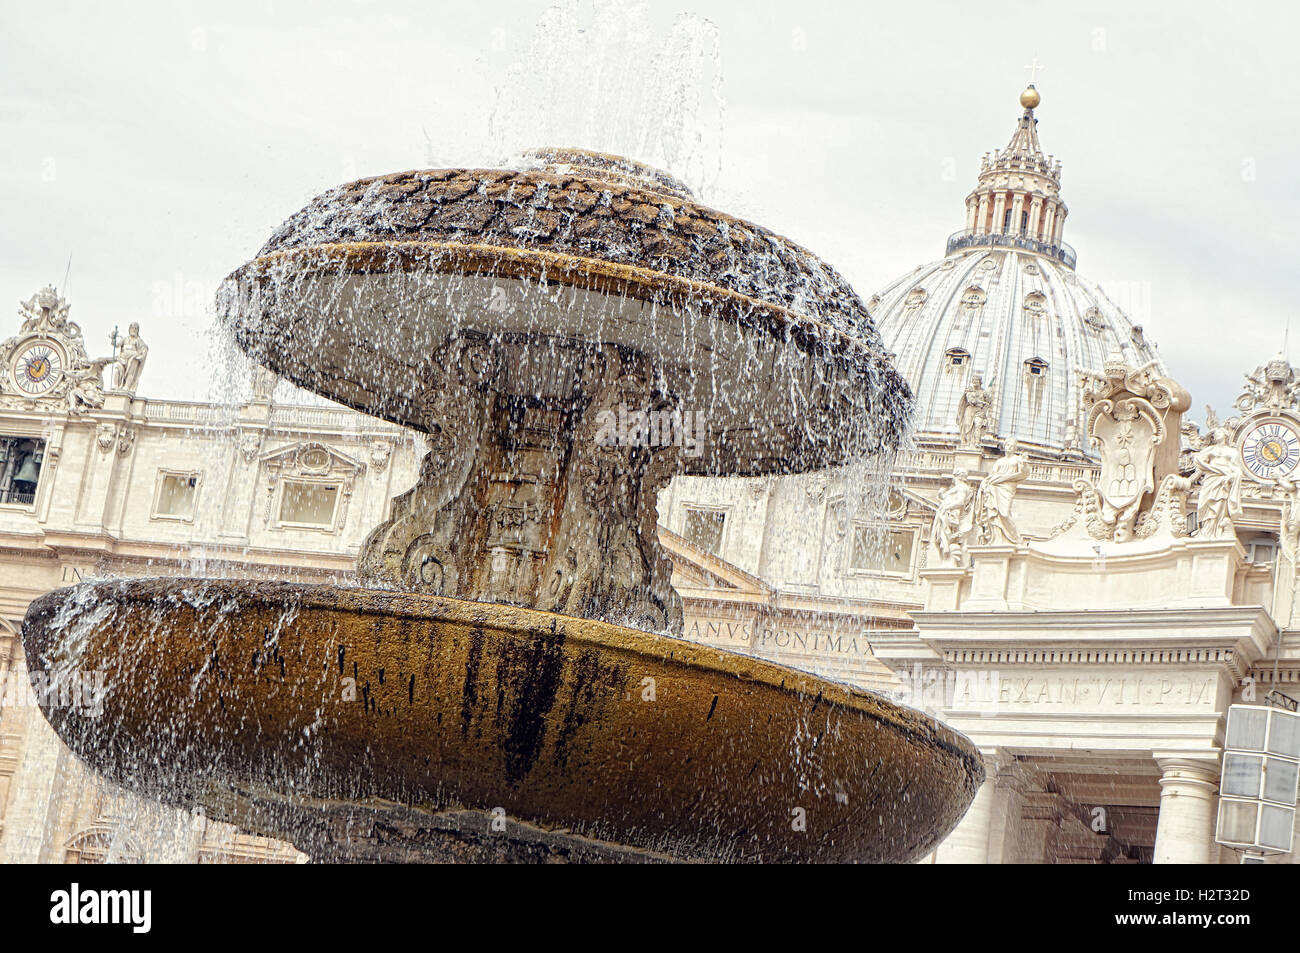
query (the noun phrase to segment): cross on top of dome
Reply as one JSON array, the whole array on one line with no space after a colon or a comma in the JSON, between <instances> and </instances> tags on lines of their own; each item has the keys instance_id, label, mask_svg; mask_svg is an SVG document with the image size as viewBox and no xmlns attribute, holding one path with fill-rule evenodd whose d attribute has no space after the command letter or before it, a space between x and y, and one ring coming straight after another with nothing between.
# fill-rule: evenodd
<instances>
[{"instance_id":1,"label":"cross on top of dome","mask_svg":"<svg viewBox=\"0 0 1300 953\"><path fill-rule=\"evenodd\" d=\"M1030 87L1033 88L1037 72L1046 68L1045 65L1039 62L1035 53L1030 64L1026 64L1025 69L1030 71Z\"/></svg>"},{"instance_id":2,"label":"cross on top of dome","mask_svg":"<svg viewBox=\"0 0 1300 953\"><path fill-rule=\"evenodd\" d=\"M1029 113L1040 104L1041 97L1035 86L1036 73L1046 67L1039 62L1035 53L1030 64L1026 64L1024 68L1030 72L1030 81L1028 87L1020 94L1020 103Z\"/></svg>"}]
</instances>

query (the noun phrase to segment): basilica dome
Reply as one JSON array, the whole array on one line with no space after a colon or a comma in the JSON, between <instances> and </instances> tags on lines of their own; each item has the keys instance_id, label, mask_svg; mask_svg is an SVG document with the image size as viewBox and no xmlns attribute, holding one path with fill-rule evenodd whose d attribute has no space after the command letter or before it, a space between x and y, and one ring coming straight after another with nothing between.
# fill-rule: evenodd
<instances>
[{"instance_id":1,"label":"basilica dome","mask_svg":"<svg viewBox=\"0 0 1300 953\"><path fill-rule=\"evenodd\" d=\"M916 395L914 430L920 443L962 440L964 395L982 390L987 410L981 427L966 427L966 443L977 445L1011 438L1046 454L1089 449L1079 436L1081 426L1079 370L1101 369L1109 355L1118 351L1136 368L1160 359L1144 333L1098 285L1075 272L1076 252L1060 238L1068 210L1060 196L1060 162L1042 153L1036 130L1037 91L1030 87L1020 98L1025 108L1008 147L983 158L978 184L966 199L966 227L948 239L945 257L892 281L870 300L868 307L888 349L896 354L895 364Z\"/></svg>"}]
</instances>

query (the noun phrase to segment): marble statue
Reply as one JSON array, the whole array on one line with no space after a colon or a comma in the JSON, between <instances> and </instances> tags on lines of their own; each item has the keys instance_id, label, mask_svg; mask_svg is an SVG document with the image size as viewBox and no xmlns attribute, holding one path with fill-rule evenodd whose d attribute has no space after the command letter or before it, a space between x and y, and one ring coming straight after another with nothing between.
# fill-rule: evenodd
<instances>
[{"instance_id":1,"label":"marble statue","mask_svg":"<svg viewBox=\"0 0 1300 953\"><path fill-rule=\"evenodd\" d=\"M80 340L82 331L77 324L68 319L70 306L66 299L60 297L53 286L47 286L36 293L26 301L20 302L20 316L24 319L20 331L22 335L33 333L46 334L62 334Z\"/></svg>"},{"instance_id":2,"label":"marble statue","mask_svg":"<svg viewBox=\"0 0 1300 953\"><path fill-rule=\"evenodd\" d=\"M1300 403L1300 374L1283 355L1279 354L1265 364L1260 366L1251 374L1245 375L1246 381L1244 391L1233 404L1237 409L1248 412L1266 409L1274 411L1296 408Z\"/></svg>"},{"instance_id":3,"label":"marble statue","mask_svg":"<svg viewBox=\"0 0 1300 953\"><path fill-rule=\"evenodd\" d=\"M1082 454L1079 428L1074 418L1069 418L1066 422L1062 450L1064 456L1076 457Z\"/></svg>"},{"instance_id":4,"label":"marble statue","mask_svg":"<svg viewBox=\"0 0 1300 953\"><path fill-rule=\"evenodd\" d=\"M137 388L149 348L140 336L138 323L134 322L129 327L128 336L122 345L115 362L114 381L114 389L134 393Z\"/></svg>"},{"instance_id":5,"label":"marble statue","mask_svg":"<svg viewBox=\"0 0 1300 953\"><path fill-rule=\"evenodd\" d=\"M1231 433L1225 428L1219 427L1209 433L1207 445L1193 455L1192 460L1198 472L1199 491L1197 501L1197 537L1205 539L1227 539L1235 537L1234 519L1241 516L1241 490L1244 473L1238 452L1231 442Z\"/></svg>"},{"instance_id":6,"label":"marble statue","mask_svg":"<svg viewBox=\"0 0 1300 953\"><path fill-rule=\"evenodd\" d=\"M940 494L931 532L931 539L938 553L938 566L961 567L964 558L965 542L971 531L975 490L969 482L967 470L960 468L954 471L950 485Z\"/></svg>"},{"instance_id":7,"label":"marble statue","mask_svg":"<svg viewBox=\"0 0 1300 953\"><path fill-rule=\"evenodd\" d=\"M992 395L990 390L983 386L981 375L976 373L960 399L957 408L960 440L959 444L961 448L972 449L977 448L991 426Z\"/></svg>"},{"instance_id":8,"label":"marble statue","mask_svg":"<svg viewBox=\"0 0 1300 953\"><path fill-rule=\"evenodd\" d=\"M1009 438L1005 444L1005 455L998 461L980 484L976 500L976 515L981 542L987 544L1020 544L1022 538L1011 517L1012 504L1018 485L1028 477L1030 470L1027 456L1019 452L1018 441Z\"/></svg>"},{"instance_id":9,"label":"marble statue","mask_svg":"<svg viewBox=\"0 0 1300 953\"><path fill-rule=\"evenodd\" d=\"M103 368L112 360L108 358L99 358L69 369L66 376L70 386L67 393L68 410L74 417L91 410L101 408L105 402L102 381Z\"/></svg>"},{"instance_id":10,"label":"marble statue","mask_svg":"<svg viewBox=\"0 0 1300 953\"><path fill-rule=\"evenodd\" d=\"M271 401L279 379L274 372L260 365L254 365L251 371L250 380L253 401L266 403Z\"/></svg>"},{"instance_id":11,"label":"marble statue","mask_svg":"<svg viewBox=\"0 0 1300 953\"><path fill-rule=\"evenodd\" d=\"M1277 487L1282 493L1283 504L1280 516L1279 543L1281 551L1291 562L1293 569L1300 564L1300 513L1300 485L1294 479L1282 478L1277 481Z\"/></svg>"}]
</instances>

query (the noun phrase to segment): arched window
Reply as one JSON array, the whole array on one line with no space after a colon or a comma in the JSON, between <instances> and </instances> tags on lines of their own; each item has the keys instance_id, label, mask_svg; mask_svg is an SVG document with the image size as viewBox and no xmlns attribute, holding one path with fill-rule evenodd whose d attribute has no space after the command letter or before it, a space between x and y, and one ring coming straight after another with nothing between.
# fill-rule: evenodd
<instances>
[{"instance_id":1,"label":"arched window","mask_svg":"<svg viewBox=\"0 0 1300 953\"><path fill-rule=\"evenodd\" d=\"M924 304L928 297L928 293L922 288L918 288L911 291L906 298L904 304L905 311L912 312L920 309Z\"/></svg>"},{"instance_id":2,"label":"arched window","mask_svg":"<svg viewBox=\"0 0 1300 953\"><path fill-rule=\"evenodd\" d=\"M1046 311L1046 297L1040 292L1032 292L1026 296L1024 303L1024 310L1027 316L1031 318L1040 318Z\"/></svg>"},{"instance_id":3,"label":"arched window","mask_svg":"<svg viewBox=\"0 0 1300 953\"><path fill-rule=\"evenodd\" d=\"M948 349L945 353L945 366L949 369L963 369L969 364L971 357L970 353L962 348L956 347Z\"/></svg>"},{"instance_id":4,"label":"arched window","mask_svg":"<svg viewBox=\"0 0 1300 953\"><path fill-rule=\"evenodd\" d=\"M65 853L64 862L70 864L102 864L107 861L114 842L114 831L102 823L98 822L91 827L76 834L65 843ZM115 858L127 863L140 863L143 859L143 852L135 837L128 835L120 848L120 858Z\"/></svg>"},{"instance_id":5,"label":"arched window","mask_svg":"<svg viewBox=\"0 0 1300 953\"><path fill-rule=\"evenodd\" d=\"M987 296L983 289L976 286L970 286L963 294L961 301L961 306L965 311L972 312L978 311L983 307L987 300Z\"/></svg>"}]
</instances>

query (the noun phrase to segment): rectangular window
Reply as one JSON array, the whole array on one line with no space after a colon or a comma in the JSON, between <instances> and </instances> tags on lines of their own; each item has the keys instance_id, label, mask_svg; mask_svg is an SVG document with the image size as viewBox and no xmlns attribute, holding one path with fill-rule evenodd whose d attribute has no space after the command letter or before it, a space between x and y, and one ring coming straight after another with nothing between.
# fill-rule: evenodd
<instances>
[{"instance_id":1,"label":"rectangular window","mask_svg":"<svg viewBox=\"0 0 1300 953\"><path fill-rule=\"evenodd\" d=\"M683 535L686 540L701 550L716 555L720 549L726 516L725 510L719 510L696 508L686 508Z\"/></svg>"},{"instance_id":2,"label":"rectangular window","mask_svg":"<svg viewBox=\"0 0 1300 953\"><path fill-rule=\"evenodd\" d=\"M849 566L850 571L910 575L916 536L915 529L897 529L858 524L854 526Z\"/></svg>"},{"instance_id":3,"label":"rectangular window","mask_svg":"<svg viewBox=\"0 0 1300 953\"><path fill-rule=\"evenodd\" d=\"M34 502L45 453L45 441L38 438L10 436L0 436L0 504L31 506Z\"/></svg>"},{"instance_id":4,"label":"rectangular window","mask_svg":"<svg viewBox=\"0 0 1300 953\"><path fill-rule=\"evenodd\" d=\"M279 518L281 523L332 528L339 494L339 485L291 481L286 481L283 486Z\"/></svg>"},{"instance_id":5,"label":"rectangular window","mask_svg":"<svg viewBox=\"0 0 1300 953\"><path fill-rule=\"evenodd\" d=\"M1252 563L1267 564L1271 563L1275 560L1277 553L1277 542L1270 539L1257 539L1247 543L1247 561Z\"/></svg>"},{"instance_id":6,"label":"rectangular window","mask_svg":"<svg viewBox=\"0 0 1300 953\"><path fill-rule=\"evenodd\" d=\"M194 516L200 474L193 472L159 471L159 479L153 517L165 519L192 520Z\"/></svg>"}]
</instances>

